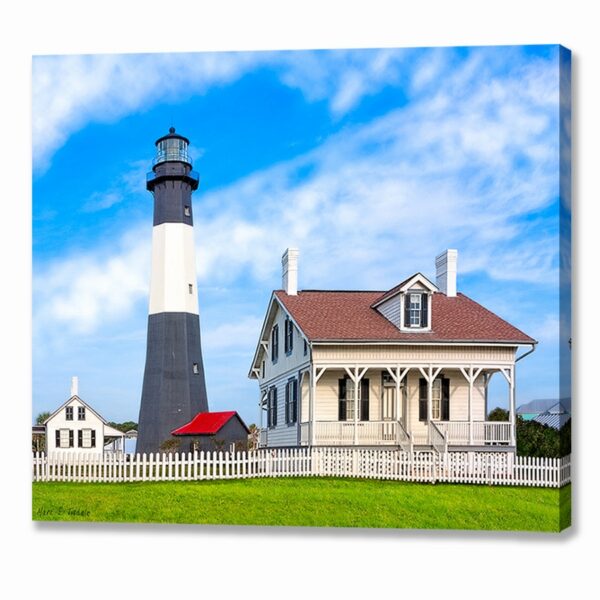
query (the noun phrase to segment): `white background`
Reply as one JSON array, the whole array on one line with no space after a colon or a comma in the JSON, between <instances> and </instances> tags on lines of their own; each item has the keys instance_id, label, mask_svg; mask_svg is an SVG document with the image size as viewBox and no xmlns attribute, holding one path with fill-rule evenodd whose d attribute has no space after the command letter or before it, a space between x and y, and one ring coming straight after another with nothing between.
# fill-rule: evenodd
<instances>
[{"instance_id":1,"label":"white background","mask_svg":"<svg viewBox=\"0 0 600 600\"><path fill-rule=\"evenodd\" d=\"M332 597L399 598L417 593L426 598L597 597L600 466L597 449L600 439L595 347L598 331L596 281L600 156L597 143L600 106L598 20L589 1L424 2L341 1L217 2L71 2L55 0L48 2L5 2L0 20L2 91L1 195L3 226L0 237L2 314L1 383L3 457L0 592L4 598L28 592L48 598L150 597L278 598L285 588L292 597ZM575 444L574 527L563 535L466 532L312 530L92 524L32 524L30 519L29 430L31 421L30 320L31 272L30 78L31 54L357 47L520 44L562 43L573 50L574 136L574 274Z\"/></svg>"}]
</instances>

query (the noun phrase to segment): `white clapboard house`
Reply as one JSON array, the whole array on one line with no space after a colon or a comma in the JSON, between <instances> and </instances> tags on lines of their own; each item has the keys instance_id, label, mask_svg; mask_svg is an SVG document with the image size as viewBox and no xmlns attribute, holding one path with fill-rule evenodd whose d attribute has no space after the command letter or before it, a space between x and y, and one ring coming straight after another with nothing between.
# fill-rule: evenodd
<instances>
[{"instance_id":1,"label":"white clapboard house","mask_svg":"<svg viewBox=\"0 0 600 600\"><path fill-rule=\"evenodd\" d=\"M44 421L46 445L46 452L55 454L65 452L87 454L98 454L106 451L117 452L123 452L126 434L108 425L106 420L89 405L78 396L78 382L77 377L72 377L71 394L68 400L57 409Z\"/></svg>"},{"instance_id":2,"label":"white clapboard house","mask_svg":"<svg viewBox=\"0 0 600 600\"><path fill-rule=\"evenodd\" d=\"M536 341L456 289L457 250L448 250L436 257L436 284L418 272L387 291L333 291L297 289L298 249L289 248L283 256L283 289L273 291L248 377L258 380L260 391L260 447L337 446L386 446L404 449L431 448L441 451L456 450L515 450L516 444L515 371L517 362L535 349ZM487 390L492 376L505 380L509 409L508 422L488 421Z\"/></svg>"}]
</instances>

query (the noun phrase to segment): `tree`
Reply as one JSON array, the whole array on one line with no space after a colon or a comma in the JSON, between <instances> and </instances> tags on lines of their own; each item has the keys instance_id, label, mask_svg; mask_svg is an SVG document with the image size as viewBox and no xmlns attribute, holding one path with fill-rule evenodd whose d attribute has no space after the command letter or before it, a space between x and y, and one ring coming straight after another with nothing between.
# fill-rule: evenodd
<instances>
[{"instance_id":1,"label":"tree","mask_svg":"<svg viewBox=\"0 0 600 600\"><path fill-rule=\"evenodd\" d=\"M498 421L507 422L509 419L509 415L507 410L498 407L494 409L489 413L488 417L488 421Z\"/></svg>"},{"instance_id":2,"label":"tree","mask_svg":"<svg viewBox=\"0 0 600 600\"><path fill-rule=\"evenodd\" d=\"M108 422L108 425L122 432L126 432L133 429L137 431L138 427L138 424L132 421L126 421L122 423Z\"/></svg>"},{"instance_id":3,"label":"tree","mask_svg":"<svg viewBox=\"0 0 600 600\"><path fill-rule=\"evenodd\" d=\"M180 446L179 439L171 438L166 440L161 444L159 448L161 452L170 453L175 453L179 451L179 444Z\"/></svg>"},{"instance_id":4,"label":"tree","mask_svg":"<svg viewBox=\"0 0 600 600\"><path fill-rule=\"evenodd\" d=\"M517 415L516 431L517 443L517 454L520 456L556 458L570 454L571 438L571 425L570 418L560 431L532 420L525 420ZM496 408L488 414L488 421L501 421L505 422L509 420L509 414L506 409Z\"/></svg>"},{"instance_id":5,"label":"tree","mask_svg":"<svg viewBox=\"0 0 600 600\"><path fill-rule=\"evenodd\" d=\"M37 425L42 425L46 419L50 417L52 413L48 411L45 411L38 414L35 421Z\"/></svg>"}]
</instances>

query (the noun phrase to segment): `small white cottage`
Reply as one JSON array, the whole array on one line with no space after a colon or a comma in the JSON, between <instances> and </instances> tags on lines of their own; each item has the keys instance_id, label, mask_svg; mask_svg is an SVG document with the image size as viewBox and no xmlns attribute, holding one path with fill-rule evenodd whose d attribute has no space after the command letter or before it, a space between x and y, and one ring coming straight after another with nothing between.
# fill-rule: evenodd
<instances>
[{"instance_id":1,"label":"small white cottage","mask_svg":"<svg viewBox=\"0 0 600 600\"><path fill-rule=\"evenodd\" d=\"M46 453L67 452L83 453L92 454L105 452L105 446L110 444L109 451L123 451L126 434L109 426L104 418L78 396L78 377L72 377L71 394L68 400L50 415L44 422L46 437Z\"/></svg>"}]
</instances>

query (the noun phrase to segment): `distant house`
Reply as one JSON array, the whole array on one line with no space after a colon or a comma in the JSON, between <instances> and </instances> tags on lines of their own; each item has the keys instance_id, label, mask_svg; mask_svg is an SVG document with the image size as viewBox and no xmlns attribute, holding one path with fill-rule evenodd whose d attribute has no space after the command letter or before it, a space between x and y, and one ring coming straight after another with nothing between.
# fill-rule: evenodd
<instances>
[{"instance_id":1,"label":"distant house","mask_svg":"<svg viewBox=\"0 0 600 600\"><path fill-rule=\"evenodd\" d=\"M222 450L229 450L234 444L237 449L246 449L248 444L248 436L250 431L236 411L225 411L223 412L203 412L198 414L188 423L172 431L172 435L178 437L185 437L189 443L188 451L201 450L205 451ZM182 451L186 451L182 445Z\"/></svg>"},{"instance_id":2,"label":"distant house","mask_svg":"<svg viewBox=\"0 0 600 600\"><path fill-rule=\"evenodd\" d=\"M126 434L109 426L103 417L77 395L77 378L73 377L70 398L52 413L44 422L46 445L45 449L47 453L70 452L91 454L104 452L107 445L111 451L124 451L124 439Z\"/></svg>"},{"instance_id":3,"label":"distant house","mask_svg":"<svg viewBox=\"0 0 600 600\"><path fill-rule=\"evenodd\" d=\"M570 411L564 406L562 402L557 402L549 408L532 419L534 421L543 425L559 430L564 426L571 417Z\"/></svg>"},{"instance_id":4,"label":"distant house","mask_svg":"<svg viewBox=\"0 0 600 600\"><path fill-rule=\"evenodd\" d=\"M288 248L282 259L282 288L272 292L248 376L259 383L260 447L335 446L394 446L407 450L417 447L439 450L512 450L516 449L516 369L518 361L535 349L537 341L457 290L457 250L448 249L436 257L436 283L417 271L390 289L377 291L347 290L298 290L298 249ZM509 411L507 422L488 421L488 385L493 376L506 382Z\"/></svg>"},{"instance_id":5,"label":"distant house","mask_svg":"<svg viewBox=\"0 0 600 600\"><path fill-rule=\"evenodd\" d=\"M517 415L526 421L532 420L542 413L546 411L556 403L556 399L536 399L521 405L517 409Z\"/></svg>"}]
</instances>

